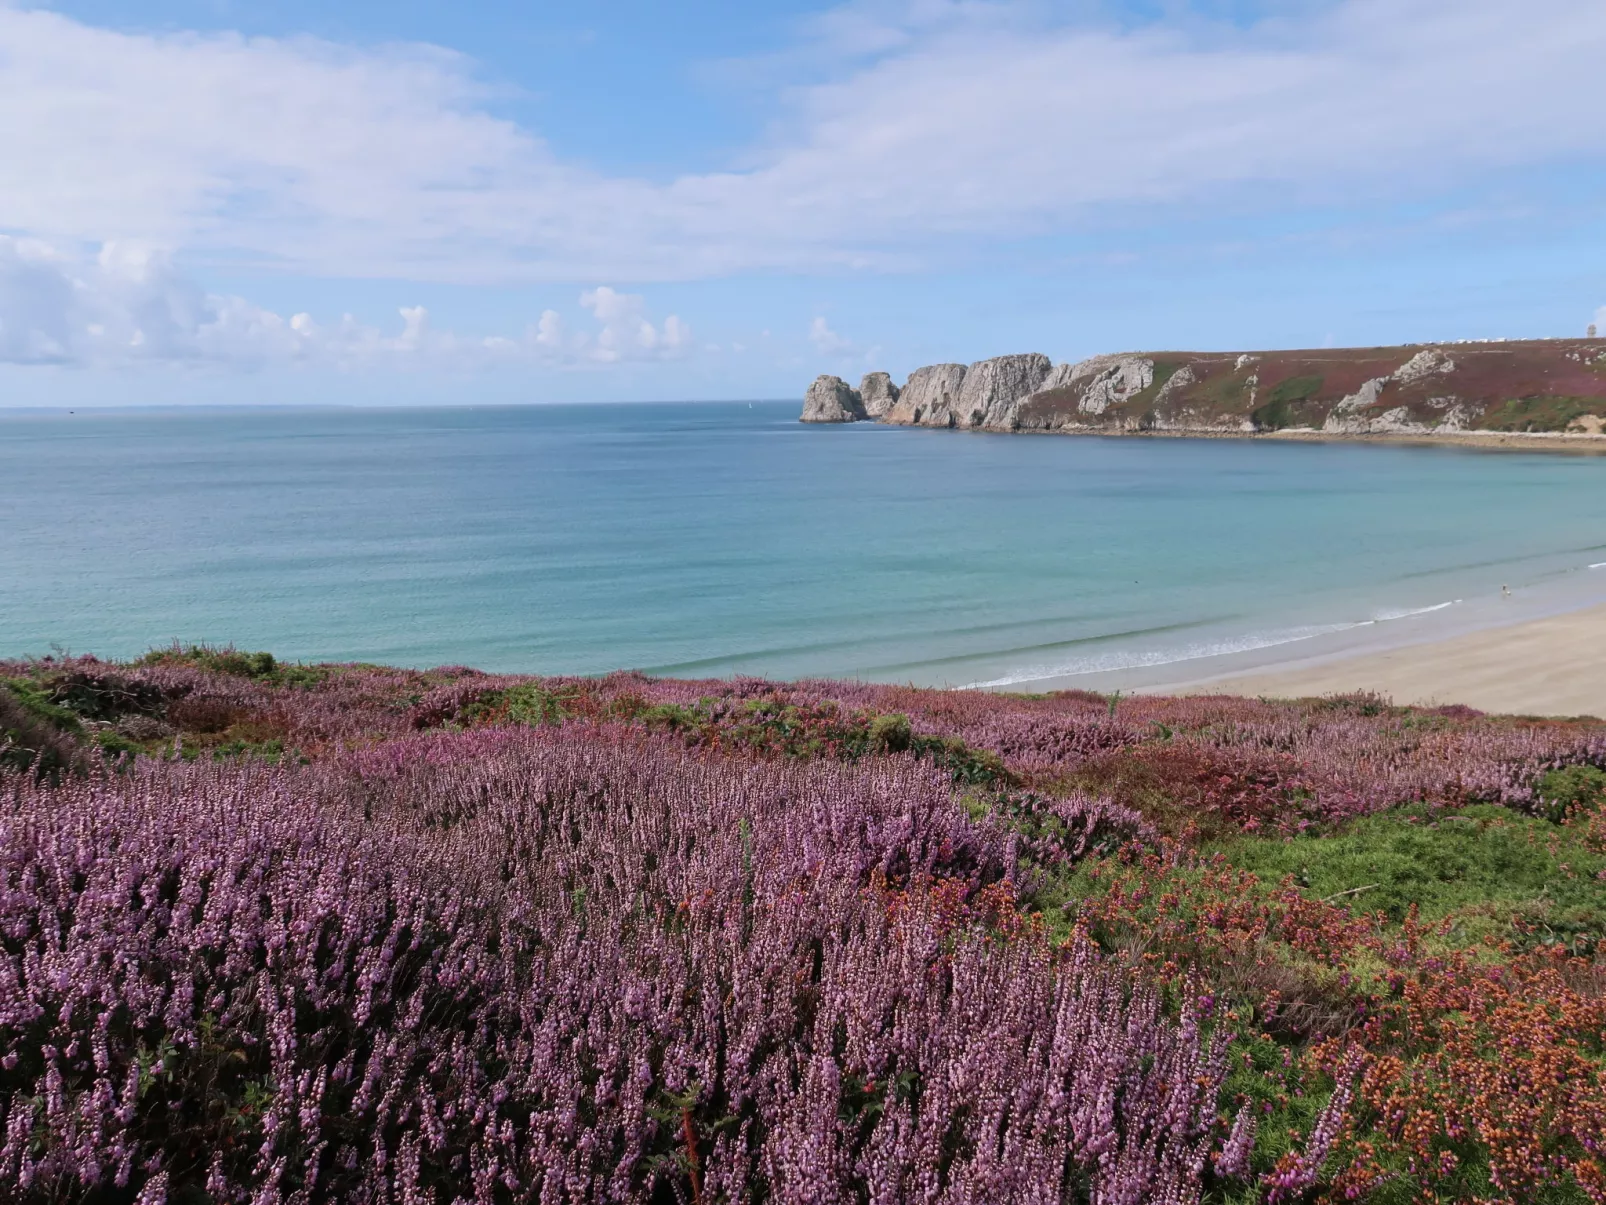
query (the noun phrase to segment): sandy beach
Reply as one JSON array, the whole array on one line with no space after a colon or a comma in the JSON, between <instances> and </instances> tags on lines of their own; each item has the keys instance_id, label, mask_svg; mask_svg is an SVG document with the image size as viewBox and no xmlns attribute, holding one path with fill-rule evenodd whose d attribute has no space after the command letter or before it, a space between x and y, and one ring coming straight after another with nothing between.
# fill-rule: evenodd
<instances>
[{"instance_id":1,"label":"sandy beach","mask_svg":"<svg viewBox=\"0 0 1606 1205\"><path fill-rule=\"evenodd\" d=\"M1225 693L1255 696L1294 697L1363 690L1375 691L1403 704L1464 704L1489 712L1535 715L1606 715L1606 605L1566 614L1457 636L1442 641L1198 683L1182 689L1157 689L1150 693Z\"/></svg>"}]
</instances>

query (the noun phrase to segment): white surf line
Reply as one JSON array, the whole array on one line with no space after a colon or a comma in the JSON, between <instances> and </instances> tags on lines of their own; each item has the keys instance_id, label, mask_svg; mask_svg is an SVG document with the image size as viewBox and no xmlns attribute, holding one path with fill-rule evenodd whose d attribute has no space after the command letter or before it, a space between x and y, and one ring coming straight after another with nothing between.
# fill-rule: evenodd
<instances>
[{"instance_id":1,"label":"white surf line","mask_svg":"<svg viewBox=\"0 0 1606 1205\"><path fill-rule=\"evenodd\" d=\"M1103 662L1086 661L1058 667L1041 666L1014 672L1005 677L963 684L959 689L989 689L1029 682L1135 669L1146 669L1219 656L1250 652L1303 641L1363 626L1374 621L1321 625L1314 628L1286 629L1262 635L1250 635L1146 653L1112 654Z\"/></svg>"},{"instance_id":2,"label":"white surf line","mask_svg":"<svg viewBox=\"0 0 1606 1205\"><path fill-rule=\"evenodd\" d=\"M1403 611L1385 613L1368 620L1360 622L1354 626L1368 626L1431 613L1439 611L1462 604L1463 600L1456 599L1437 604Z\"/></svg>"},{"instance_id":3,"label":"white surf line","mask_svg":"<svg viewBox=\"0 0 1606 1205\"><path fill-rule=\"evenodd\" d=\"M1234 654L1256 652L1348 631L1441 611L1464 603L1461 598L1399 612L1387 612L1365 620L1275 631L1261 635L1251 634L1201 645L1197 644L1149 653L1114 654L1103 664L1086 662L1060 667L1039 667L1010 673L1003 677L963 684L959 690L993 689L1031 682L1137 669L1148 669Z\"/></svg>"}]
</instances>

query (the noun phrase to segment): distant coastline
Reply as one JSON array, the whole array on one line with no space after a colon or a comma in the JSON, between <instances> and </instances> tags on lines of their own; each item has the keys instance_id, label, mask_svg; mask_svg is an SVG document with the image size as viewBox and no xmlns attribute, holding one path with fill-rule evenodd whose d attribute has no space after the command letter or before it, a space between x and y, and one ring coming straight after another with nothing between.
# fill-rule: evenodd
<instances>
[{"instance_id":1,"label":"distant coastline","mask_svg":"<svg viewBox=\"0 0 1606 1205\"><path fill-rule=\"evenodd\" d=\"M884 371L867 374L856 389L837 376L819 376L806 392L801 421L812 423L871 421L894 425L992 432L1447 443L1497 449L1606 451L1606 339L1587 338L1347 349L1226 353L1153 352L1107 355L1058 366L1041 354L1005 355L969 364L939 364L916 369L900 387Z\"/></svg>"}]
</instances>

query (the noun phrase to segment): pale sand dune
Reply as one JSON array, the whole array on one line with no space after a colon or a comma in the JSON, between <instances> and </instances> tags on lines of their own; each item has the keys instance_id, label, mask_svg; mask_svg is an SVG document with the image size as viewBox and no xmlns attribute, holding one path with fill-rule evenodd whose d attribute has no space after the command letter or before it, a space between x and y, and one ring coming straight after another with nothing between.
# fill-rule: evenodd
<instances>
[{"instance_id":1,"label":"pale sand dune","mask_svg":"<svg viewBox=\"0 0 1606 1205\"><path fill-rule=\"evenodd\" d=\"M1606 605L1564 615L1460 636L1446 640L1311 665L1239 676L1156 693L1222 693L1293 698L1367 689L1390 697L1397 703L1465 704L1489 712L1537 715L1590 715L1606 717Z\"/></svg>"}]
</instances>

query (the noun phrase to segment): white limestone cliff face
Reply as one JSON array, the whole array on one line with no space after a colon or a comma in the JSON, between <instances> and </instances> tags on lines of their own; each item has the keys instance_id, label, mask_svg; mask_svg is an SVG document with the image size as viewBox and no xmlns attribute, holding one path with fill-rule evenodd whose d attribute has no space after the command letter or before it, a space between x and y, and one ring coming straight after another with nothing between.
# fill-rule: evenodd
<instances>
[{"instance_id":1,"label":"white limestone cliff face","mask_svg":"<svg viewBox=\"0 0 1606 1205\"><path fill-rule=\"evenodd\" d=\"M1416 421L1407 407L1395 407L1372 419L1368 424L1368 433L1409 434L1423 434L1431 432L1435 427Z\"/></svg>"},{"instance_id":2,"label":"white limestone cliff face","mask_svg":"<svg viewBox=\"0 0 1606 1205\"><path fill-rule=\"evenodd\" d=\"M872 419L883 419L897 401L900 394L899 388L893 384L889 373L877 371L866 374L862 379L858 390L866 415Z\"/></svg>"},{"instance_id":3,"label":"white limestone cliff face","mask_svg":"<svg viewBox=\"0 0 1606 1205\"><path fill-rule=\"evenodd\" d=\"M957 406L958 425L994 429L1012 429L1017 426L1017 415L1022 402L1040 389L1054 366L1047 356L1031 353L996 357L970 365L964 377Z\"/></svg>"},{"instance_id":4,"label":"white limestone cliff face","mask_svg":"<svg viewBox=\"0 0 1606 1205\"><path fill-rule=\"evenodd\" d=\"M828 423L853 422L867 417L861 396L838 377L821 374L810 386L805 396L801 422Z\"/></svg>"},{"instance_id":5,"label":"white limestone cliff face","mask_svg":"<svg viewBox=\"0 0 1606 1205\"><path fill-rule=\"evenodd\" d=\"M1447 375L1455 370L1455 361L1441 349L1431 348L1417 352L1387 376L1366 380L1357 392L1341 399L1330 412L1322 427L1325 432L1347 434L1417 434L1440 430L1454 431L1464 429L1466 414L1454 396L1431 399L1428 404L1434 409L1446 411L1444 419L1431 425L1413 419L1405 407L1394 407L1380 414L1368 416L1360 412L1378 403L1389 383L1408 385L1436 376Z\"/></svg>"},{"instance_id":6,"label":"white limestone cliff face","mask_svg":"<svg viewBox=\"0 0 1606 1205\"><path fill-rule=\"evenodd\" d=\"M965 365L949 363L918 368L912 373L893 405L883 417L883 421L896 424L947 427L958 425L958 405L967 370Z\"/></svg>"},{"instance_id":7,"label":"white limestone cliff face","mask_svg":"<svg viewBox=\"0 0 1606 1205\"><path fill-rule=\"evenodd\" d=\"M1430 376L1449 374L1455 370L1455 361L1446 353L1439 349L1426 349L1415 354L1391 374L1391 379L1404 385Z\"/></svg>"},{"instance_id":8,"label":"white limestone cliff face","mask_svg":"<svg viewBox=\"0 0 1606 1205\"><path fill-rule=\"evenodd\" d=\"M1157 410L1174 395L1184 390L1196 382L1197 378L1192 365L1183 365L1171 375L1156 393L1154 404Z\"/></svg>"},{"instance_id":9,"label":"white limestone cliff face","mask_svg":"<svg viewBox=\"0 0 1606 1205\"><path fill-rule=\"evenodd\" d=\"M1389 381L1389 376L1367 379L1355 393L1345 396L1330 411L1323 425L1323 430L1330 433L1360 434L1369 431L1369 419L1357 412L1376 404Z\"/></svg>"},{"instance_id":10,"label":"white limestone cliff face","mask_svg":"<svg viewBox=\"0 0 1606 1205\"><path fill-rule=\"evenodd\" d=\"M1154 360L1136 357L1121 357L1118 361L1097 374L1084 391L1077 407L1083 413L1098 415L1103 413L1110 405L1122 402L1152 385L1154 372Z\"/></svg>"},{"instance_id":11,"label":"white limestone cliff face","mask_svg":"<svg viewBox=\"0 0 1606 1205\"><path fill-rule=\"evenodd\" d=\"M1075 364L1055 366L1046 376L1038 392L1071 389L1077 396L1077 412L1089 415L1102 415L1109 406L1123 401L1153 384L1155 364L1151 358L1128 355L1108 355L1093 357Z\"/></svg>"}]
</instances>

